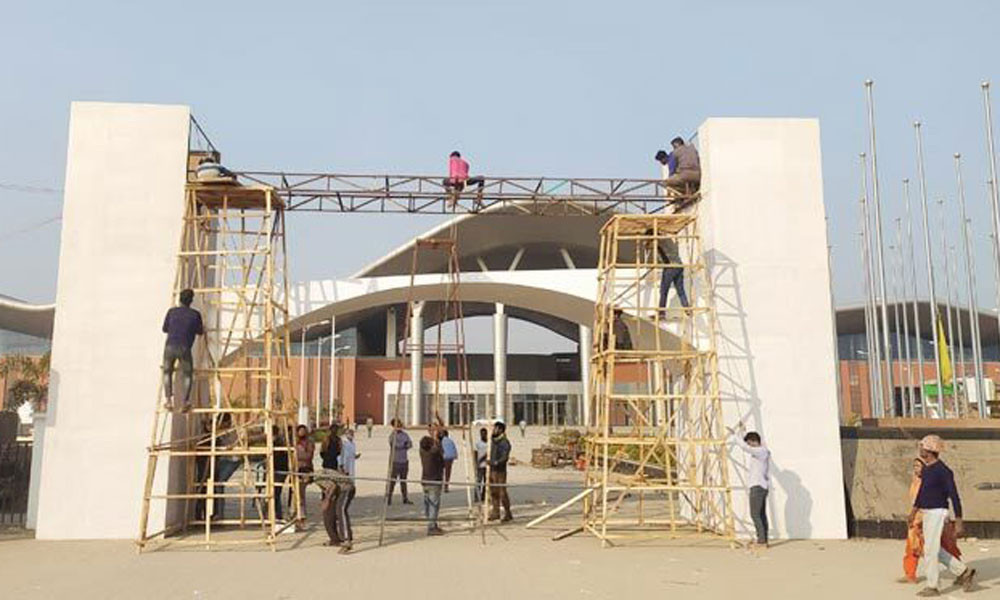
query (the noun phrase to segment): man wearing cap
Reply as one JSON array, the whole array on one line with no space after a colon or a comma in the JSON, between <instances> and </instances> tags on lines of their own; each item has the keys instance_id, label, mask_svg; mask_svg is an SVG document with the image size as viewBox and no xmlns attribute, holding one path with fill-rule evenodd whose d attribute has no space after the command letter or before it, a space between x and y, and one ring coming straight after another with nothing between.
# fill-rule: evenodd
<instances>
[{"instance_id":1,"label":"man wearing cap","mask_svg":"<svg viewBox=\"0 0 1000 600\"><path fill-rule=\"evenodd\" d=\"M955 512L955 536L962 536L962 508L952 470L938 458L943 449L943 442L938 435L927 435L920 441L919 450L920 457L925 463L921 478L921 484L908 519L911 524L919 510L922 515L924 543L923 562L927 585L917 596L932 597L940 595L939 584L939 563L949 569L956 577L955 584L963 586L965 591L971 590L976 570L968 567L964 563L941 548L941 534L948 517L948 501Z\"/></svg>"}]
</instances>

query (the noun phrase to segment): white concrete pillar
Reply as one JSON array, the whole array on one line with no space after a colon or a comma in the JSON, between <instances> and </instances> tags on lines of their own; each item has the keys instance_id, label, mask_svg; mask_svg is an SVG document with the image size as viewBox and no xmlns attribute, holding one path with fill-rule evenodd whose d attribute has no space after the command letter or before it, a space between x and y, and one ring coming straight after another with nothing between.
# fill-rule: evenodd
<instances>
[{"instance_id":1,"label":"white concrete pillar","mask_svg":"<svg viewBox=\"0 0 1000 600\"><path fill-rule=\"evenodd\" d=\"M411 335L410 344L411 390L410 425L418 425L422 423L423 417L422 373L423 361L423 350L424 332L422 314L424 304L418 301L414 306L410 328Z\"/></svg>"},{"instance_id":2,"label":"white concrete pillar","mask_svg":"<svg viewBox=\"0 0 1000 600\"><path fill-rule=\"evenodd\" d=\"M395 358L397 355L397 342L396 311L395 307L389 307L386 312L386 321L385 356L388 358Z\"/></svg>"},{"instance_id":3,"label":"white concrete pillar","mask_svg":"<svg viewBox=\"0 0 1000 600\"><path fill-rule=\"evenodd\" d=\"M507 316L504 312L504 303L495 303L496 311L494 316L494 417L506 421L506 380L507 328Z\"/></svg>"},{"instance_id":4,"label":"white concrete pillar","mask_svg":"<svg viewBox=\"0 0 1000 600\"><path fill-rule=\"evenodd\" d=\"M133 538L137 533L150 432L157 402L164 337L160 329L165 311L173 304L173 287L183 220L190 117L188 107L82 102L71 106L49 395L40 468L32 468L31 478L40 481L34 496L37 539ZM153 532L167 524L164 501L151 506L149 528ZM153 486L153 494L163 494L169 490L167 471L162 469ZM75 510L66 510L70 498ZM98 376L113 369L113 376Z\"/></svg>"},{"instance_id":5,"label":"white concrete pillar","mask_svg":"<svg viewBox=\"0 0 1000 600\"><path fill-rule=\"evenodd\" d=\"M592 331L590 327L580 324L579 327L579 351L580 367L582 390L581 399L580 424L587 427L591 426L591 417L592 413L590 387L590 366L592 347Z\"/></svg>"},{"instance_id":6,"label":"white concrete pillar","mask_svg":"<svg viewBox=\"0 0 1000 600\"><path fill-rule=\"evenodd\" d=\"M714 289L718 326L720 386L726 426L741 421L761 433L772 454L768 500L772 532L779 538L843 539L846 535L835 355L829 341L833 332L819 125L814 119L709 119L699 129L702 175L699 219ZM739 523L749 523L746 482L747 455L735 449L729 481L734 485L733 502ZM795 298L795 309L790 311L784 299Z\"/></svg>"}]
</instances>

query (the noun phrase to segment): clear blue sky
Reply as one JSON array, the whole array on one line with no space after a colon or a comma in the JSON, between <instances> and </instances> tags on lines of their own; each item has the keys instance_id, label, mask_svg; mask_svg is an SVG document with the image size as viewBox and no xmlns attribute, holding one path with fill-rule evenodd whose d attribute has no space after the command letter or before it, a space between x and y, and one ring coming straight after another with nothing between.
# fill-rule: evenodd
<instances>
[{"instance_id":1,"label":"clear blue sky","mask_svg":"<svg viewBox=\"0 0 1000 600\"><path fill-rule=\"evenodd\" d=\"M995 35L1000 11L996 2L723 2L411 2L22 2L5 5L0 51L4 64L0 113L0 232L0 293L35 301L52 301L56 289L59 223L35 226L60 213L59 195L10 190L10 184L62 188L69 103L73 100L133 101L189 104L232 167L351 172L440 172L447 152L459 147L481 171L499 175L599 176L655 176L652 153L676 133L689 134L710 116L818 116L822 127L826 202L834 251L835 294L838 305L860 299L857 154L866 148L863 79L875 79L882 185L888 238L901 207L899 179L914 175L912 119L924 120L931 196L955 201L951 153L962 151L976 238L981 305L994 307L992 259L986 247L990 215L985 194L986 163L979 81L998 78ZM422 217L297 217L290 221L294 279L345 275L436 222ZM956 216L951 211L948 228L960 251Z\"/></svg>"}]
</instances>

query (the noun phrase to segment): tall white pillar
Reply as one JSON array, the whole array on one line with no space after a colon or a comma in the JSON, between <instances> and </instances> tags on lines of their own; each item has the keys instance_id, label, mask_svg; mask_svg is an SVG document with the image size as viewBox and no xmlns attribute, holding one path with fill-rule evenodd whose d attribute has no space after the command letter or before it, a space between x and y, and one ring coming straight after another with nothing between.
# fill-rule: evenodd
<instances>
[{"instance_id":1,"label":"tall white pillar","mask_svg":"<svg viewBox=\"0 0 1000 600\"><path fill-rule=\"evenodd\" d=\"M414 304L410 328L411 333L410 346L411 388L410 425L418 425L422 422L423 414L422 374L423 360L423 347L424 335L422 313L424 305L421 301Z\"/></svg>"},{"instance_id":2,"label":"tall white pillar","mask_svg":"<svg viewBox=\"0 0 1000 600\"><path fill-rule=\"evenodd\" d=\"M496 311L494 315L494 415L497 419L506 420L506 380L507 328L507 316L504 312L504 303L495 303Z\"/></svg>"},{"instance_id":3,"label":"tall white pillar","mask_svg":"<svg viewBox=\"0 0 1000 600\"><path fill-rule=\"evenodd\" d=\"M385 349L385 356L388 358L395 358L397 355L397 342L396 311L395 307L389 307L386 312L386 326Z\"/></svg>"},{"instance_id":4,"label":"tall white pillar","mask_svg":"<svg viewBox=\"0 0 1000 600\"><path fill-rule=\"evenodd\" d=\"M590 366L592 347L592 331L590 327L580 324L579 327L579 353L581 380L582 387L581 400L582 410L578 413L580 416L580 425L587 427L591 426L591 417L592 411L591 407L590 382Z\"/></svg>"}]
</instances>

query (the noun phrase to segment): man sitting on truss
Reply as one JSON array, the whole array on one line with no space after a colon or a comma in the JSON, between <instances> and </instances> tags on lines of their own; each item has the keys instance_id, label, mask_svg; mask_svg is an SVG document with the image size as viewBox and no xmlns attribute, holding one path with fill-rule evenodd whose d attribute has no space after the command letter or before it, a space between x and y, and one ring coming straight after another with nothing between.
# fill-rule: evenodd
<instances>
[{"instance_id":1,"label":"man sitting on truss","mask_svg":"<svg viewBox=\"0 0 1000 600\"><path fill-rule=\"evenodd\" d=\"M446 191L449 194L450 204L453 208L458 201L458 196L465 188L466 184L478 184L478 192L476 204L481 206L482 200L482 192L485 181L483 176L469 177L469 163L461 158L461 154L457 151L453 151L450 155L449 162L449 177L443 180L443 185Z\"/></svg>"}]
</instances>

